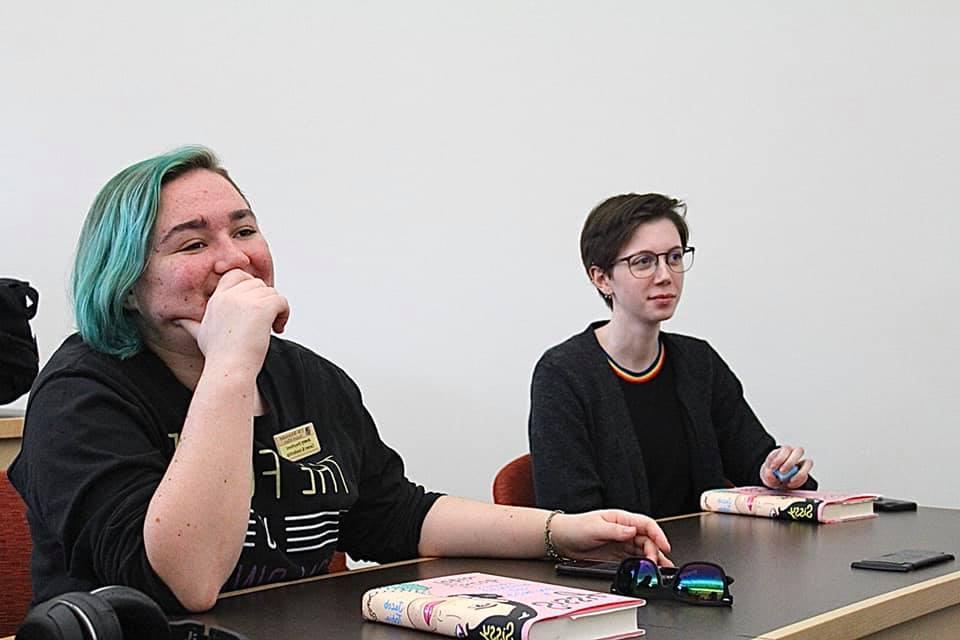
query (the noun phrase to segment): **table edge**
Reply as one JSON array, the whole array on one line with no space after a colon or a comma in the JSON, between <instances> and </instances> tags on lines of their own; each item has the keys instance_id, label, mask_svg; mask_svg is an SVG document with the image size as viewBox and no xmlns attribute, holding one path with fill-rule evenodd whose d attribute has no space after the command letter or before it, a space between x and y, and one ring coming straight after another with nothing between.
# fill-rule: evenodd
<instances>
[{"instance_id":1,"label":"table edge","mask_svg":"<svg viewBox=\"0 0 960 640\"><path fill-rule=\"evenodd\" d=\"M272 590L278 588L308 583L360 573L437 560L437 557L421 557L413 559L350 569L340 572L330 573L288 581L276 582L254 587L226 592L219 595L217 601L248 594Z\"/></svg>"},{"instance_id":2,"label":"table edge","mask_svg":"<svg viewBox=\"0 0 960 640\"><path fill-rule=\"evenodd\" d=\"M896 625L960 603L960 571L956 571L869 598L760 634L754 640L804 640L828 637L847 637L840 632L854 628L860 633L856 637L871 634Z\"/></svg>"},{"instance_id":3,"label":"table edge","mask_svg":"<svg viewBox=\"0 0 960 640\"><path fill-rule=\"evenodd\" d=\"M5 439L22 438L24 419L23 417L0 417L0 439Z\"/></svg>"}]
</instances>

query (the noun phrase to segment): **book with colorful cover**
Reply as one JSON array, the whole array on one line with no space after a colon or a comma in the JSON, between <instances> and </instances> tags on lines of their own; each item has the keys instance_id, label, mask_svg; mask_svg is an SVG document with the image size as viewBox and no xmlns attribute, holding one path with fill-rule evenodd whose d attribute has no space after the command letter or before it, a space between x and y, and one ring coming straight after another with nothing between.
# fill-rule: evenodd
<instances>
[{"instance_id":1,"label":"book with colorful cover","mask_svg":"<svg viewBox=\"0 0 960 640\"><path fill-rule=\"evenodd\" d=\"M492 640L610 639L634 637L645 633L637 624L637 609L646 603L641 599L551 584L479 573L465 573L384 586L369 590L362 596L362 614L365 619L461 638Z\"/></svg>"},{"instance_id":2,"label":"book with colorful cover","mask_svg":"<svg viewBox=\"0 0 960 640\"><path fill-rule=\"evenodd\" d=\"M702 493L700 501L702 510L764 517L795 521L830 523L875 517L873 502L880 495L797 490L783 491L754 486L708 490Z\"/></svg>"}]
</instances>

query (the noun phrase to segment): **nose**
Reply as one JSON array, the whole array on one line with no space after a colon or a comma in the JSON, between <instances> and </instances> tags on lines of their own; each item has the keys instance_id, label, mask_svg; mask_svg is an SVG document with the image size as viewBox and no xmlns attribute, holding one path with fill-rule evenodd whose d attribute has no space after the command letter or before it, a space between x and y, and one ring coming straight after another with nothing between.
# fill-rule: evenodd
<instances>
[{"instance_id":1,"label":"nose","mask_svg":"<svg viewBox=\"0 0 960 640\"><path fill-rule=\"evenodd\" d=\"M232 240L226 240L220 244L214 265L215 272L221 275L233 269L242 269L249 265L251 261L248 255Z\"/></svg>"},{"instance_id":2,"label":"nose","mask_svg":"<svg viewBox=\"0 0 960 640\"><path fill-rule=\"evenodd\" d=\"M658 283L663 283L672 279L672 273L667 265L667 260L666 256L659 256L658 254L656 268L654 275L654 281Z\"/></svg>"}]
</instances>

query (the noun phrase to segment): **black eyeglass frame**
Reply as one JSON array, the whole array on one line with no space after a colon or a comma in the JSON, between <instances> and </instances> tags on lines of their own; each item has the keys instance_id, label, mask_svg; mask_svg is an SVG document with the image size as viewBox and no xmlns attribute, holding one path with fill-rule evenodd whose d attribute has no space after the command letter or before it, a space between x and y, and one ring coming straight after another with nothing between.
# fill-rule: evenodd
<instances>
[{"instance_id":1,"label":"black eyeglass frame","mask_svg":"<svg viewBox=\"0 0 960 640\"><path fill-rule=\"evenodd\" d=\"M663 257L664 263L671 272L678 273L684 273L694 266L692 260L689 267L679 270L679 271L668 263L665 257L679 247L674 247L667 251L658 253L650 251L642 251L631 254L615 260L610 264L609 270L612 270L619 262L625 262L629 271L634 278L641 279L649 278L656 274L660 259ZM655 257L656 262L653 269L649 274L641 276L636 275L630 265L630 260L641 254L651 255ZM691 246L682 247L682 256L689 254L695 258L695 247Z\"/></svg>"},{"instance_id":2,"label":"black eyeglass frame","mask_svg":"<svg viewBox=\"0 0 960 640\"><path fill-rule=\"evenodd\" d=\"M705 561L697 561L685 563L679 567L660 567L647 558L637 557L629 557L622 560L611 585L611 592L631 597L638 597L648 599L660 599L675 600L688 604L699 606L733 606L733 597L729 590L729 586L734 582L734 578L728 575L722 567L716 563ZM710 566L717 569L724 578L724 589L722 597L718 600L707 600L697 599L686 595L678 590L676 578L684 569L692 565ZM658 583L657 587L638 587L639 591L635 593L624 593L617 590L617 584L625 565L629 562L648 562L657 571Z\"/></svg>"}]
</instances>

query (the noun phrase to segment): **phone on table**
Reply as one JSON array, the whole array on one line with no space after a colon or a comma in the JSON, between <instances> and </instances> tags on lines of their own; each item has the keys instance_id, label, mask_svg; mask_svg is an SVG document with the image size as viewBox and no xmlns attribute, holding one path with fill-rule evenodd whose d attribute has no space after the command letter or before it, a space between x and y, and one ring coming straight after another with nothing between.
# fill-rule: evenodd
<instances>
[{"instance_id":1,"label":"phone on table","mask_svg":"<svg viewBox=\"0 0 960 640\"><path fill-rule=\"evenodd\" d=\"M881 512L912 511L917 511L917 503L913 501L896 499L885 497L879 497L874 502L874 511Z\"/></svg>"},{"instance_id":2,"label":"phone on table","mask_svg":"<svg viewBox=\"0 0 960 640\"><path fill-rule=\"evenodd\" d=\"M620 563L616 561L586 560L566 560L555 564L556 572L561 575L566 575L582 577L590 577L612 579L616 574Z\"/></svg>"},{"instance_id":3,"label":"phone on table","mask_svg":"<svg viewBox=\"0 0 960 640\"><path fill-rule=\"evenodd\" d=\"M954 560L954 555L949 553L934 551L908 549L865 559L851 563L851 568L904 572Z\"/></svg>"}]
</instances>

